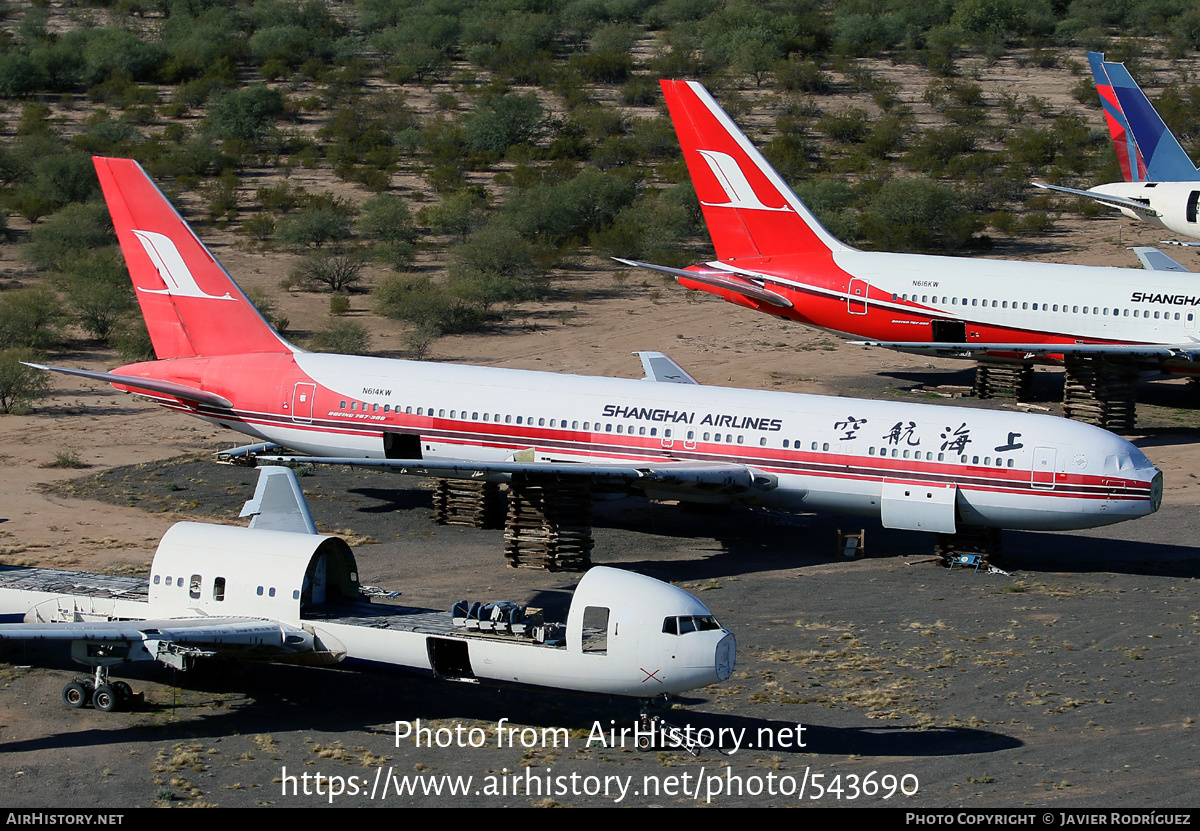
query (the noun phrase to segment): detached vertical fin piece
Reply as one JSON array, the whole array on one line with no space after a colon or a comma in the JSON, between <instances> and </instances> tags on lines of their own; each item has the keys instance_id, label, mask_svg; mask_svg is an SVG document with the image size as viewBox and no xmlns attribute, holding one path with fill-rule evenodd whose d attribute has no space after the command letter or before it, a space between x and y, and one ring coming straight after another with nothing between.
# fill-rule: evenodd
<instances>
[{"instance_id":1,"label":"detached vertical fin piece","mask_svg":"<svg viewBox=\"0 0 1200 831\"><path fill-rule=\"evenodd\" d=\"M259 478L254 496L244 504L240 517L252 517L249 528L256 529L311 534L318 533L305 499L294 473L290 468L282 466L267 466L259 468Z\"/></svg>"}]
</instances>

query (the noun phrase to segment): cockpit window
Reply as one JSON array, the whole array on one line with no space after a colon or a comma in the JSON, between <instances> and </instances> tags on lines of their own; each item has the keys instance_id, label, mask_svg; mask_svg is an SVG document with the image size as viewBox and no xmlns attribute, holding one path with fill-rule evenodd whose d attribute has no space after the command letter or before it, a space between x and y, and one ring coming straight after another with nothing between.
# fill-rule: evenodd
<instances>
[{"instance_id":1,"label":"cockpit window","mask_svg":"<svg viewBox=\"0 0 1200 831\"><path fill-rule=\"evenodd\" d=\"M696 631L709 631L722 629L714 616L706 615L704 616L678 616L665 618L662 630L664 634L681 635Z\"/></svg>"}]
</instances>

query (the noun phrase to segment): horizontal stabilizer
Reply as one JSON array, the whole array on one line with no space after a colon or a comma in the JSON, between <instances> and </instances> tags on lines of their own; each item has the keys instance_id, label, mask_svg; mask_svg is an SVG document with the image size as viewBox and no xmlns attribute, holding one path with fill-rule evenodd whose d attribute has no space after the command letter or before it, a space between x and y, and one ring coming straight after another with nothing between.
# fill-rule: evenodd
<instances>
[{"instance_id":1,"label":"horizontal stabilizer","mask_svg":"<svg viewBox=\"0 0 1200 831\"><path fill-rule=\"evenodd\" d=\"M1134 247L1132 249L1145 269L1155 271L1164 271L1182 273L1192 273L1187 268L1157 248L1151 247Z\"/></svg>"},{"instance_id":2,"label":"horizontal stabilizer","mask_svg":"<svg viewBox=\"0 0 1200 831\"><path fill-rule=\"evenodd\" d=\"M642 363L645 374L645 380L657 382L698 385L698 381L687 372L675 361L663 353L645 351L632 353L639 357Z\"/></svg>"},{"instance_id":3,"label":"horizontal stabilizer","mask_svg":"<svg viewBox=\"0 0 1200 831\"><path fill-rule=\"evenodd\" d=\"M221 396L172 382L110 373L66 368L23 362L33 368L102 381L112 384L132 388L134 392L142 392L164 394L187 401L227 409L232 408L232 402Z\"/></svg>"},{"instance_id":4,"label":"horizontal stabilizer","mask_svg":"<svg viewBox=\"0 0 1200 831\"><path fill-rule=\"evenodd\" d=\"M1132 199L1120 197L1094 192L1052 185L1040 182L1031 182L1033 186L1044 189L1077 196L1085 197L1112 207L1129 209L1148 216L1161 216L1160 212L1150 207L1147 203Z\"/></svg>"},{"instance_id":5,"label":"horizontal stabilizer","mask_svg":"<svg viewBox=\"0 0 1200 831\"><path fill-rule=\"evenodd\" d=\"M629 266L649 269L672 275L679 279L685 279L722 289L733 291L755 300L763 302L776 307L791 308L794 304L785 297L754 283L729 274L725 272L709 271L698 272L618 258L613 259Z\"/></svg>"}]
</instances>

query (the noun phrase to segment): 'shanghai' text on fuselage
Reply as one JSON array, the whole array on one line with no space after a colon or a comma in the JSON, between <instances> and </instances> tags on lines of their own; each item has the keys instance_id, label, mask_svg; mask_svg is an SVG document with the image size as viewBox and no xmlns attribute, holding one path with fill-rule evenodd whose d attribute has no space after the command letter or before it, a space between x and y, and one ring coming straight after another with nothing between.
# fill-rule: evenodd
<instances>
[{"instance_id":1,"label":"'shanghai' text on fuselage","mask_svg":"<svg viewBox=\"0 0 1200 831\"><path fill-rule=\"evenodd\" d=\"M647 421L692 424L741 430L757 430L774 432L782 430L782 420L777 418L757 417L707 413L697 422L695 412L639 407L629 407L609 404L604 407L602 415L606 418L641 420Z\"/></svg>"}]
</instances>

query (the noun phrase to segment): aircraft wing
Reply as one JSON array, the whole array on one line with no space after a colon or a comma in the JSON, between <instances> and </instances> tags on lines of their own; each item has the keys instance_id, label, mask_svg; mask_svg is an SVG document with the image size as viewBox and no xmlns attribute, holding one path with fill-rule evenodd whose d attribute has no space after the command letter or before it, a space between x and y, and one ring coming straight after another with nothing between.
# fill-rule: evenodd
<instances>
[{"instance_id":1,"label":"aircraft wing","mask_svg":"<svg viewBox=\"0 0 1200 831\"><path fill-rule=\"evenodd\" d=\"M626 265L653 270L672 275L679 279L685 279L738 293L755 300L779 307L789 308L794 305L790 300L751 281L725 272L713 271L692 271L619 258L612 258Z\"/></svg>"},{"instance_id":2,"label":"aircraft wing","mask_svg":"<svg viewBox=\"0 0 1200 831\"><path fill-rule=\"evenodd\" d=\"M87 378L106 382L111 384L130 387L137 391L169 395L182 400L228 409L232 407L232 403L227 399L219 395L172 382L111 373L66 368L27 362L21 362L36 369Z\"/></svg>"},{"instance_id":3,"label":"aircraft wing","mask_svg":"<svg viewBox=\"0 0 1200 831\"><path fill-rule=\"evenodd\" d=\"M1145 269L1156 271L1166 271L1180 273L1192 273L1187 268L1157 248L1145 246L1131 248Z\"/></svg>"},{"instance_id":4,"label":"aircraft wing","mask_svg":"<svg viewBox=\"0 0 1200 831\"><path fill-rule=\"evenodd\" d=\"M1161 216L1160 212L1150 207L1147 203L1131 199L1094 192L1052 185L1041 182L1031 182L1033 186L1044 189L1088 198L1113 207L1129 209L1150 216Z\"/></svg>"},{"instance_id":5,"label":"aircraft wing","mask_svg":"<svg viewBox=\"0 0 1200 831\"><path fill-rule=\"evenodd\" d=\"M859 341L850 341L850 345L877 346L916 354L955 358L1010 357L1031 359L1053 355L1102 356L1122 356L1146 359L1171 359L1192 361L1200 357L1200 343L1168 344L1091 344L1087 343L1057 344L979 343Z\"/></svg>"},{"instance_id":6,"label":"aircraft wing","mask_svg":"<svg viewBox=\"0 0 1200 831\"><path fill-rule=\"evenodd\" d=\"M483 461L444 459L395 459L291 456L261 457L264 461L294 463L343 465L381 468L408 475L507 482L515 476L541 477L557 480L587 480L599 484L655 491L666 490L715 494L740 494L755 490L770 490L776 486L775 477L743 465L687 462L658 462L619 464L596 464L534 459L532 450L519 452L512 461Z\"/></svg>"},{"instance_id":7,"label":"aircraft wing","mask_svg":"<svg viewBox=\"0 0 1200 831\"><path fill-rule=\"evenodd\" d=\"M186 645L215 647L233 645L275 646L282 647L287 635L279 623L267 620L247 618L210 618L56 623L34 623L0 624L0 640L80 640L110 642L134 642L150 640Z\"/></svg>"}]
</instances>

